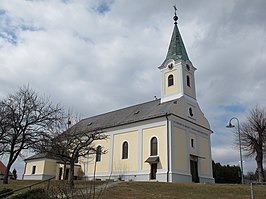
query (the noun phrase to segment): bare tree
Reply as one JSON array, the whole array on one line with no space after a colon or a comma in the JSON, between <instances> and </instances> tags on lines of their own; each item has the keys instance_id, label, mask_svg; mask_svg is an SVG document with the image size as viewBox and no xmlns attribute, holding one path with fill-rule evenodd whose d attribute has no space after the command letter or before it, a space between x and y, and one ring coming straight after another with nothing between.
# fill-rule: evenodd
<instances>
[{"instance_id":1,"label":"bare tree","mask_svg":"<svg viewBox=\"0 0 266 199\"><path fill-rule=\"evenodd\" d=\"M248 115L246 122L242 123L240 127L241 143L243 148L242 149L246 152L245 156L255 156L255 159L257 164L258 180L259 182L263 182L264 178L263 169L263 160L266 149L266 112L265 108L261 108L257 106L256 107L251 109Z\"/></svg>"},{"instance_id":2,"label":"bare tree","mask_svg":"<svg viewBox=\"0 0 266 199\"><path fill-rule=\"evenodd\" d=\"M4 113L5 109L5 108L2 102L0 100L0 156L3 155L7 147L8 143L4 141L4 139L7 135L8 131L10 130L10 126L8 124L8 120L3 113Z\"/></svg>"},{"instance_id":3,"label":"bare tree","mask_svg":"<svg viewBox=\"0 0 266 199\"><path fill-rule=\"evenodd\" d=\"M4 185L8 183L8 173L12 165L25 149L33 149L36 143L43 142L47 138L51 137L54 127L55 129L59 125L63 118L63 113L62 109L60 105L54 105L47 99L43 97L38 96L38 94L29 88L24 86L20 88L13 94L8 95L7 98L0 101L0 123L1 135L0 146L3 154L7 156L8 160L4 177L3 181Z\"/></svg>"},{"instance_id":4,"label":"bare tree","mask_svg":"<svg viewBox=\"0 0 266 199\"><path fill-rule=\"evenodd\" d=\"M68 181L71 188L74 188L74 173L75 165L80 157L86 157L92 154L96 154L96 149L93 143L97 140L102 140L108 138L102 131L96 130L92 132L85 129L81 128L79 124L76 124L63 133L57 136L49 143L48 143L46 147L42 147L42 152L47 152L51 154L60 160L64 163L64 179L66 179L66 164L70 164L70 169ZM101 154L108 152L101 148Z\"/></svg>"}]
</instances>

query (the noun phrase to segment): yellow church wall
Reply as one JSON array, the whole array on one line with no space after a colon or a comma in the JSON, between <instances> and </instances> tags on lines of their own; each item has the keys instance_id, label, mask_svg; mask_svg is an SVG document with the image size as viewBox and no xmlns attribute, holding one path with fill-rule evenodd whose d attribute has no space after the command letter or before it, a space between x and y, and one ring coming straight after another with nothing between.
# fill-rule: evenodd
<instances>
[{"instance_id":1,"label":"yellow church wall","mask_svg":"<svg viewBox=\"0 0 266 199\"><path fill-rule=\"evenodd\" d=\"M55 176L56 174L56 179L58 180L60 169L61 167L62 169L62 176L60 177L63 177L64 169L64 164L57 164L59 163L55 164L54 168L55 168L56 173ZM82 170L80 166L75 166L74 169L74 176L82 176L84 175L83 171L85 170ZM70 169L70 165L67 165L66 168L69 169Z\"/></svg>"},{"instance_id":2,"label":"yellow church wall","mask_svg":"<svg viewBox=\"0 0 266 199\"><path fill-rule=\"evenodd\" d=\"M109 170L109 151L110 153L109 147L110 143L109 145L110 140L109 142L110 137L106 139L102 140L97 140L93 142L94 147L101 146L103 151L106 151L106 153L101 154L101 161L97 162L96 163L96 172L108 172ZM94 172L95 159L96 155L91 155L88 159L88 172L89 174L93 174Z\"/></svg>"},{"instance_id":3,"label":"yellow church wall","mask_svg":"<svg viewBox=\"0 0 266 199\"><path fill-rule=\"evenodd\" d=\"M187 151L186 152L187 147L186 134L185 130L175 127L174 126L173 139L173 169L179 171L184 172L188 172Z\"/></svg>"},{"instance_id":4,"label":"yellow church wall","mask_svg":"<svg viewBox=\"0 0 266 199\"><path fill-rule=\"evenodd\" d=\"M80 169L83 174L85 173L85 162L87 161L84 157L80 157L79 159L80 167L81 165ZM86 167L86 169L87 169L87 168Z\"/></svg>"},{"instance_id":5,"label":"yellow church wall","mask_svg":"<svg viewBox=\"0 0 266 199\"><path fill-rule=\"evenodd\" d=\"M174 70L164 73L164 81L165 79L164 86L164 92L166 96L176 93L177 93L181 92L181 88L180 85L177 84L179 81L176 79L179 78L180 74L177 70ZM174 83L173 85L168 87L168 77L171 73L173 75Z\"/></svg>"},{"instance_id":6,"label":"yellow church wall","mask_svg":"<svg viewBox=\"0 0 266 199\"><path fill-rule=\"evenodd\" d=\"M210 129L210 125L208 121L199 107L200 106L197 106L198 112L198 114L197 119L199 124L204 127L208 129Z\"/></svg>"},{"instance_id":7,"label":"yellow church wall","mask_svg":"<svg viewBox=\"0 0 266 199\"><path fill-rule=\"evenodd\" d=\"M204 159L199 159L200 163L199 165L200 175L207 176L211 176L212 174L211 166L210 162L211 162L210 158L209 143L208 139L203 137L199 137L199 144L200 148L199 150L200 152L200 156L204 157Z\"/></svg>"},{"instance_id":8,"label":"yellow church wall","mask_svg":"<svg viewBox=\"0 0 266 199\"><path fill-rule=\"evenodd\" d=\"M187 100L183 97L178 100L177 106L173 106L172 108L172 112L173 112L177 115L181 116L182 118L187 119L192 122L204 127L208 129L210 129L210 126L208 121L201 110L198 104L193 102L189 103L188 104ZM194 116L192 117L189 116L189 108L192 107Z\"/></svg>"},{"instance_id":9,"label":"yellow church wall","mask_svg":"<svg viewBox=\"0 0 266 199\"><path fill-rule=\"evenodd\" d=\"M44 174L48 174L55 175L56 173L56 171L57 165L55 160L52 160L46 159L44 165Z\"/></svg>"},{"instance_id":10,"label":"yellow church wall","mask_svg":"<svg viewBox=\"0 0 266 199\"><path fill-rule=\"evenodd\" d=\"M32 170L33 166L36 166L35 174L43 174L44 172L45 160L39 160L35 161L28 161L26 166L25 175L32 175Z\"/></svg>"},{"instance_id":11,"label":"yellow church wall","mask_svg":"<svg viewBox=\"0 0 266 199\"><path fill-rule=\"evenodd\" d=\"M184 72L183 80L184 88L184 93L194 98L196 98L195 89L194 79L192 75L190 73L186 72ZM190 82L190 86L187 85L187 76L189 76Z\"/></svg>"},{"instance_id":12,"label":"yellow church wall","mask_svg":"<svg viewBox=\"0 0 266 199\"><path fill-rule=\"evenodd\" d=\"M160 169L167 169L167 145L166 126L164 125L161 126L143 129L142 133L143 139L142 138L143 154L143 161L142 166L143 170L150 170L150 166L149 163L145 163L144 161L150 157L150 142L152 137L157 137L158 155L160 159L160 161L157 168Z\"/></svg>"},{"instance_id":13,"label":"yellow church wall","mask_svg":"<svg viewBox=\"0 0 266 199\"><path fill-rule=\"evenodd\" d=\"M114 139L113 158L113 171L116 172L122 172L120 173L131 171L135 171L137 170L138 162L138 131L134 131L130 132L124 133L114 135ZM128 159L122 159L122 145L126 140L128 143Z\"/></svg>"}]
</instances>

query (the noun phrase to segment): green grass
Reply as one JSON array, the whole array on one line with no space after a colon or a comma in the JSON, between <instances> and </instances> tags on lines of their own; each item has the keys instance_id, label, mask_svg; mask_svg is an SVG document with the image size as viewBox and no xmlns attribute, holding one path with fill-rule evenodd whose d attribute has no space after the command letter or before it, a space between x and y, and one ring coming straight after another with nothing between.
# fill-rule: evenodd
<instances>
[{"instance_id":1,"label":"green grass","mask_svg":"<svg viewBox=\"0 0 266 199\"><path fill-rule=\"evenodd\" d=\"M52 180L48 185L48 181L45 182L40 184L34 185L35 184L41 182L41 180L10 180L8 184L3 184L1 180L0 183L0 191L4 189L12 189L13 191L18 189L28 187L28 188L19 191L14 195L17 195L21 193L23 193L30 190L31 189L41 188L47 190L48 186L50 191L51 190L52 190L57 193L58 189L66 191L69 187L67 183L67 181L59 180L61 181L56 180ZM96 182L88 181L79 180L75 181L75 188L80 189L86 188L90 188L93 185L98 186L103 184L106 182L98 181L94 181ZM32 186L30 187L27 186Z\"/></svg>"},{"instance_id":2,"label":"green grass","mask_svg":"<svg viewBox=\"0 0 266 199\"><path fill-rule=\"evenodd\" d=\"M0 183L0 190L4 189L5 188L9 188L14 190L17 189L21 188L34 184L41 181L36 180L9 180L9 183L7 184L3 184L1 180ZM36 186L39 187L40 187L40 185Z\"/></svg>"},{"instance_id":3,"label":"green grass","mask_svg":"<svg viewBox=\"0 0 266 199\"><path fill-rule=\"evenodd\" d=\"M136 198L142 199L159 198L165 199L169 198L188 199L250 199L250 185L224 184L210 184L178 183L149 182L122 182L113 187L105 190L102 196L103 199L110 199L108 198L121 199L127 198L131 199ZM7 185L0 184L0 191L4 188L18 189L18 188L27 186L35 183L39 181L26 181L19 180L15 181L12 181ZM255 199L266 199L266 186L254 186ZM91 182L87 181L75 181L75 186L78 188L90 188ZM64 185L65 181L52 181L50 185L51 187L55 187L59 185ZM47 183L44 185L39 185L33 188L42 187L47 189ZM105 183L97 181L95 186ZM82 197L78 197L76 198L82 199Z\"/></svg>"},{"instance_id":4,"label":"green grass","mask_svg":"<svg viewBox=\"0 0 266 199\"><path fill-rule=\"evenodd\" d=\"M7 184L3 184L1 180L0 183L0 190L2 190L4 188L18 189L21 188L35 184L39 182L41 182L41 180L9 180L9 183ZM76 180L75 183L75 187L80 188L89 187L87 186L91 185L91 181ZM46 187L48 186L48 182L44 182L43 184L38 184L40 185L33 186L33 188L38 187ZM52 180L51 183L51 185L55 183L66 183L66 181L59 180L61 181L56 180ZM100 181L96 181L93 183L97 186L105 183L106 182Z\"/></svg>"},{"instance_id":5,"label":"green grass","mask_svg":"<svg viewBox=\"0 0 266 199\"><path fill-rule=\"evenodd\" d=\"M154 198L167 198L190 199L250 199L250 185L217 184L200 184L186 183L188 184L180 183L172 183L150 182L123 182L117 186L104 192L103 199L111 198L115 198L119 199L126 198L139 198L143 199ZM255 199L266 199L266 186L255 186Z\"/></svg>"}]
</instances>

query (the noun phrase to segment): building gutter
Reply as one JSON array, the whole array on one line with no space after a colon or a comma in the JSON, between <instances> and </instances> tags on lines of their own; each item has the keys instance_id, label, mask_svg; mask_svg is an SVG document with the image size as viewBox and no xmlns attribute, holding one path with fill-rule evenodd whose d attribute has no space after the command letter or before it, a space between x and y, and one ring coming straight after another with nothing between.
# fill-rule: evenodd
<instances>
[{"instance_id":1,"label":"building gutter","mask_svg":"<svg viewBox=\"0 0 266 199\"><path fill-rule=\"evenodd\" d=\"M167 113L165 117L166 117L167 124L166 128L167 126L167 182L169 182L169 176L170 164L169 151L170 153L169 144L169 131L170 133L169 128L169 121L168 114Z\"/></svg>"}]
</instances>

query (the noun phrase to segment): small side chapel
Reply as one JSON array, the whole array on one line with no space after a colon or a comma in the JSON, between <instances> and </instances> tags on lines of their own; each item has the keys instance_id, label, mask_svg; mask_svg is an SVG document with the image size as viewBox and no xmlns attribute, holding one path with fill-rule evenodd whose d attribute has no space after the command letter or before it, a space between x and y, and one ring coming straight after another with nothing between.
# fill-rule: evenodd
<instances>
[{"instance_id":1,"label":"small side chapel","mask_svg":"<svg viewBox=\"0 0 266 199\"><path fill-rule=\"evenodd\" d=\"M196 96L194 74L196 70L189 58L177 25L178 18L175 13L174 20L174 27L166 58L159 67L161 74L161 99L158 99L95 116L83 119L77 125L81 128L85 128L92 132L96 129L102 129L105 134L108 135L108 140L103 140L95 141L95 146L108 150L107 154L97 154L97 157L88 157L80 160L75 169L75 174L77 178L93 179L95 163L96 165L96 179L107 180L105 179L144 181L148 181L152 180L166 182L199 182L214 183L212 168L211 147L210 137L212 131L208 122L198 104ZM25 159L25 166L24 179L46 179L52 177L58 179L62 179L62 174L63 164L55 158L44 152Z\"/></svg>"}]
</instances>

